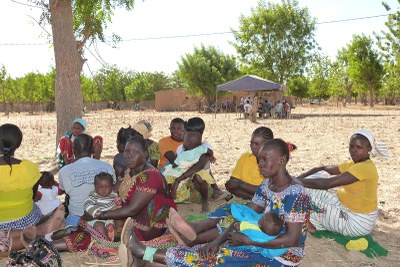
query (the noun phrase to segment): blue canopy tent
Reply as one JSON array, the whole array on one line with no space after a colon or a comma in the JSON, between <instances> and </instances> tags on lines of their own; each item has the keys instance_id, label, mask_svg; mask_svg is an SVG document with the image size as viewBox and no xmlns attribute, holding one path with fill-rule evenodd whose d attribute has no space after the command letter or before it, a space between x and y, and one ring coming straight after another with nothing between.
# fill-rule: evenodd
<instances>
[{"instance_id":1,"label":"blue canopy tent","mask_svg":"<svg viewBox=\"0 0 400 267\"><path fill-rule=\"evenodd\" d=\"M229 82L217 86L216 95L216 103L217 101L217 95L218 91L243 92L280 92L284 91L288 88L278 83L267 80L254 75L245 75L245 76Z\"/></svg>"},{"instance_id":2,"label":"blue canopy tent","mask_svg":"<svg viewBox=\"0 0 400 267\"><path fill-rule=\"evenodd\" d=\"M248 92L263 91L286 90L286 87L278 83L277 83L263 79L257 76L251 75L247 75L237 79L217 86L217 91L243 91Z\"/></svg>"}]
</instances>

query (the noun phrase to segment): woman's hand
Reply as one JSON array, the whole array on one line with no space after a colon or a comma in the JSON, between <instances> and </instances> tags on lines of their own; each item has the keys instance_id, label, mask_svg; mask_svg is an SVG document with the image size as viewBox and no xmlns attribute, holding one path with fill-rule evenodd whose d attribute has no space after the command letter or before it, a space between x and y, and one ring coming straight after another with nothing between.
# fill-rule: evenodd
<instances>
[{"instance_id":1,"label":"woman's hand","mask_svg":"<svg viewBox=\"0 0 400 267\"><path fill-rule=\"evenodd\" d=\"M211 243L206 243L204 246L199 249L199 254L200 258L206 258L210 256L214 256L219 250L219 245L215 242L209 242Z\"/></svg>"},{"instance_id":2,"label":"woman's hand","mask_svg":"<svg viewBox=\"0 0 400 267\"><path fill-rule=\"evenodd\" d=\"M94 219L94 217L90 215L90 214L85 211L83 215L82 214L81 219L88 221L90 221Z\"/></svg>"},{"instance_id":3,"label":"woman's hand","mask_svg":"<svg viewBox=\"0 0 400 267\"><path fill-rule=\"evenodd\" d=\"M230 245L235 246L247 245L250 244L251 241L247 236L242 233L236 232L230 232L228 236L228 241Z\"/></svg>"}]
</instances>

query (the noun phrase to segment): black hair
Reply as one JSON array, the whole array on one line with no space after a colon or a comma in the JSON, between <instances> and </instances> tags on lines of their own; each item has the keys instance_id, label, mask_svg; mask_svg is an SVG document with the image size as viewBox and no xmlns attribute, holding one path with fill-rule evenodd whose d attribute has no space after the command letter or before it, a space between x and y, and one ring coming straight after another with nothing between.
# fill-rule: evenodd
<instances>
[{"instance_id":1,"label":"black hair","mask_svg":"<svg viewBox=\"0 0 400 267\"><path fill-rule=\"evenodd\" d=\"M47 171L42 171L41 174L41 176L39 180L39 184L43 187L52 187L55 183L54 176L51 172Z\"/></svg>"},{"instance_id":2,"label":"black hair","mask_svg":"<svg viewBox=\"0 0 400 267\"><path fill-rule=\"evenodd\" d=\"M261 136L266 141L273 139L274 137L273 133L271 129L267 127L261 126L254 130L253 134L251 135L256 136Z\"/></svg>"},{"instance_id":3,"label":"black hair","mask_svg":"<svg viewBox=\"0 0 400 267\"><path fill-rule=\"evenodd\" d=\"M139 136L138 135L142 137L142 135L135 130L130 126L126 128L121 127L117 135L117 142L124 146L125 147L127 140L132 137L137 136Z\"/></svg>"},{"instance_id":4,"label":"black hair","mask_svg":"<svg viewBox=\"0 0 400 267\"><path fill-rule=\"evenodd\" d=\"M126 143L126 144L130 143L134 143L139 144L142 150L146 152L147 152L148 147L145 139L142 138L144 137L139 136L135 136L130 138L129 138Z\"/></svg>"},{"instance_id":5,"label":"black hair","mask_svg":"<svg viewBox=\"0 0 400 267\"><path fill-rule=\"evenodd\" d=\"M281 139L277 138L279 139L273 139L266 142L261 149L265 151L266 147L272 147L278 150L282 157L283 156L284 156L287 162L289 159L289 148L287 143Z\"/></svg>"},{"instance_id":6,"label":"black hair","mask_svg":"<svg viewBox=\"0 0 400 267\"><path fill-rule=\"evenodd\" d=\"M6 163L10 166L10 176L12 171L11 157L13 156L16 149L19 148L22 142L23 135L21 129L20 131L19 127L13 124L4 124L0 126L0 154L2 154Z\"/></svg>"},{"instance_id":7,"label":"black hair","mask_svg":"<svg viewBox=\"0 0 400 267\"><path fill-rule=\"evenodd\" d=\"M87 134L81 133L74 139L73 143L74 155L80 155L85 154L90 155L92 154L93 146L93 138Z\"/></svg>"},{"instance_id":8,"label":"black hair","mask_svg":"<svg viewBox=\"0 0 400 267\"><path fill-rule=\"evenodd\" d=\"M171 120L170 124L184 124L185 122L183 119L179 118L175 118Z\"/></svg>"},{"instance_id":9,"label":"black hair","mask_svg":"<svg viewBox=\"0 0 400 267\"><path fill-rule=\"evenodd\" d=\"M197 132L201 134L203 134L203 133L205 129L205 122L199 117L195 117L191 118L183 124L186 131L191 132Z\"/></svg>"},{"instance_id":10,"label":"black hair","mask_svg":"<svg viewBox=\"0 0 400 267\"><path fill-rule=\"evenodd\" d=\"M108 180L113 186L114 182L112 175L106 172L101 172L97 174L96 174L94 178L94 184L100 180Z\"/></svg>"},{"instance_id":11,"label":"black hair","mask_svg":"<svg viewBox=\"0 0 400 267\"><path fill-rule=\"evenodd\" d=\"M280 216L279 215L279 214L271 212L269 213L271 216L272 220L275 225L278 225L283 226L284 222Z\"/></svg>"}]
</instances>

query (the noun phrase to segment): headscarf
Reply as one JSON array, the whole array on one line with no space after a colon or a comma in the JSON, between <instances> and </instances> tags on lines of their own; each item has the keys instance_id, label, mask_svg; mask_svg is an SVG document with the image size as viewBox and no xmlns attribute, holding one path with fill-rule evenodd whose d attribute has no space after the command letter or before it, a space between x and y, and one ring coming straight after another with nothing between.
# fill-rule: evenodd
<instances>
[{"instance_id":1,"label":"headscarf","mask_svg":"<svg viewBox=\"0 0 400 267\"><path fill-rule=\"evenodd\" d=\"M390 159L390 155L386 143L380 141L376 141L372 133L364 129L359 129L352 135L357 134L362 135L368 139L372 148L370 154L372 157L377 156L382 156L386 159Z\"/></svg>"},{"instance_id":2,"label":"headscarf","mask_svg":"<svg viewBox=\"0 0 400 267\"><path fill-rule=\"evenodd\" d=\"M76 118L76 120L75 118L72 124L76 123L80 123L78 124L82 125L83 129L83 132L81 133L85 133L87 129L87 123L84 119L80 118Z\"/></svg>"}]
</instances>

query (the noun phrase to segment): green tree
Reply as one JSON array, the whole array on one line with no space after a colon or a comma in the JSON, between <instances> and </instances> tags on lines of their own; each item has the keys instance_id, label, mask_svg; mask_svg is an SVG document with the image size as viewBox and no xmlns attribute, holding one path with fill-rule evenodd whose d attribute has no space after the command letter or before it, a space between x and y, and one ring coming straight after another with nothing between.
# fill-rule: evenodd
<instances>
[{"instance_id":1,"label":"green tree","mask_svg":"<svg viewBox=\"0 0 400 267\"><path fill-rule=\"evenodd\" d=\"M400 94L400 25L400 11L392 12L391 7L384 2L383 4L386 10L391 12L388 16L387 22L385 24L388 30L384 31L381 31L381 33L376 35L378 41L377 43L380 49L381 54L384 60L384 67L385 73L383 81L383 85L380 90L380 95L384 97L385 104L394 104L396 99ZM400 4L399 0L398 3Z\"/></svg>"},{"instance_id":2,"label":"green tree","mask_svg":"<svg viewBox=\"0 0 400 267\"><path fill-rule=\"evenodd\" d=\"M192 54L187 53L186 55L181 57L181 62L178 62L178 74L180 78L188 87L189 92L198 95L205 96L208 105L211 105L212 100L215 96L216 90L216 86L238 77L240 73L234 56L224 54L213 46L206 47L202 44L200 48L195 47Z\"/></svg>"},{"instance_id":3,"label":"green tree","mask_svg":"<svg viewBox=\"0 0 400 267\"><path fill-rule=\"evenodd\" d=\"M65 130L69 128L71 122L75 117L80 116L83 106L83 97L80 85L80 74L85 61L84 56L85 46L89 40L89 44L98 41L118 41L119 37L114 34L112 40L106 40L104 33L104 29L111 20L115 7L122 7L131 10L135 0L38 0L37 3L44 9L41 18L41 22L50 22L52 30L52 35L55 58L56 73L55 90L55 100L57 115L57 130L56 143Z\"/></svg>"},{"instance_id":4,"label":"green tree","mask_svg":"<svg viewBox=\"0 0 400 267\"><path fill-rule=\"evenodd\" d=\"M377 93L381 85L383 73L383 66L381 62L377 51L373 47L373 42L371 38L364 35L354 35L351 44L348 45L348 50L349 54L348 58L349 66L349 72L351 79L355 82L362 93L366 94L366 92L369 92L369 102L371 108L374 104L374 91Z\"/></svg>"},{"instance_id":5,"label":"green tree","mask_svg":"<svg viewBox=\"0 0 400 267\"><path fill-rule=\"evenodd\" d=\"M0 70L0 83L1 97L1 101L3 104L3 110L6 111L6 87L5 83L7 75L7 73L6 69L4 65L3 64Z\"/></svg>"},{"instance_id":6,"label":"green tree","mask_svg":"<svg viewBox=\"0 0 400 267\"><path fill-rule=\"evenodd\" d=\"M387 62L384 66L386 75L384 76L383 81L383 85L380 90L380 95L384 97L384 104L394 105L396 100L400 95L400 65L397 63L391 62Z\"/></svg>"},{"instance_id":7,"label":"green tree","mask_svg":"<svg viewBox=\"0 0 400 267\"><path fill-rule=\"evenodd\" d=\"M318 98L319 100L323 99L327 99L330 97L329 88L329 79L331 68L331 63L327 56L323 55L319 55L313 63L312 63L310 71L310 83L309 96L313 98Z\"/></svg>"},{"instance_id":8,"label":"green tree","mask_svg":"<svg viewBox=\"0 0 400 267\"><path fill-rule=\"evenodd\" d=\"M335 60L332 64L332 69L329 78L329 87L331 96L336 96L338 100L342 98L344 107L351 99L351 94L353 86L353 83L349 75L348 52L347 48L343 48L337 52L338 54Z\"/></svg>"},{"instance_id":9,"label":"green tree","mask_svg":"<svg viewBox=\"0 0 400 267\"><path fill-rule=\"evenodd\" d=\"M308 95L309 86L309 82L307 78L301 74L290 79L287 84L289 89L289 95L295 96L296 98L300 99L300 104L302 104L302 99L307 97Z\"/></svg>"},{"instance_id":10,"label":"green tree","mask_svg":"<svg viewBox=\"0 0 400 267\"><path fill-rule=\"evenodd\" d=\"M249 17L241 16L239 30L233 32L235 39L234 45L246 69L254 74L282 83L286 82L291 78L304 72L304 68L309 62L312 57L316 42L314 38L315 24L315 19L311 17L308 9L299 7L297 0L283 0L281 4L260 1Z\"/></svg>"},{"instance_id":11,"label":"green tree","mask_svg":"<svg viewBox=\"0 0 400 267\"><path fill-rule=\"evenodd\" d=\"M112 102L126 101L127 99L125 92L125 87L131 83L133 77L133 73L129 71L124 71L117 68L119 67L115 66L106 67L101 69L94 75L93 80L97 87L97 92L98 90L100 96L103 101L114 101Z\"/></svg>"}]
</instances>

